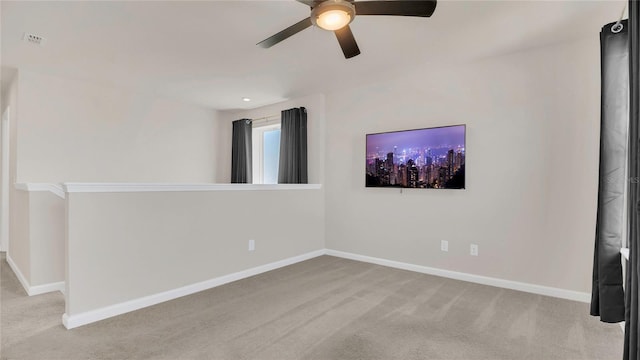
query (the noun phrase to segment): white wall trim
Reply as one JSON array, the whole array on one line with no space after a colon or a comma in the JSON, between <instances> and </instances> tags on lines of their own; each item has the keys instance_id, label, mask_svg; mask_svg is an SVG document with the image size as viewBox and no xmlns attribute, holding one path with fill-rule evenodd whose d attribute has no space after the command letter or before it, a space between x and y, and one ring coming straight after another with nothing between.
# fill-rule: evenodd
<instances>
[{"instance_id":1,"label":"white wall trim","mask_svg":"<svg viewBox=\"0 0 640 360\"><path fill-rule=\"evenodd\" d=\"M325 255L325 250L322 249L270 263L234 273L175 289L109 306L90 311L69 316L65 313L62 317L62 323L68 329L70 329L105 319L171 300L206 290L235 281L243 279L269 271L303 261L320 256Z\"/></svg>"},{"instance_id":2,"label":"white wall trim","mask_svg":"<svg viewBox=\"0 0 640 360\"><path fill-rule=\"evenodd\" d=\"M41 285L31 286L11 257L7 255L6 260L26 292L28 296L40 295L41 294L58 291L64 293L65 286L65 282L60 282L45 284Z\"/></svg>"},{"instance_id":3,"label":"white wall trim","mask_svg":"<svg viewBox=\"0 0 640 360\"><path fill-rule=\"evenodd\" d=\"M557 288L525 283L502 279L446 270L401 262L340 251L327 249L325 254L333 256L375 264L395 268L422 273L448 278L492 286L515 290L559 298L589 303L591 299L591 294Z\"/></svg>"},{"instance_id":4,"label":"white wall trim","mask_svg":"<svg viewBox=\"0 0 640 360\"><path fill-rule=\"evenodd\" d=\"M29 296L38 295L46 293L58 291L64 294L65 290L65 282L63 281L61 282L51 283L47 284L31 286L29 290Z\"/></svg>"},{"instance_id":5,"label":"white wall trim","mask_svg":"<svg viewBox=\"0 0 640 360\"><path fill-rule=\"evenodd\" d=\"M321 188L321 184L203 184L159 183L64 183L62 187L66 193L91 193L114 192L175 192L180 191L184 192L189 191L233 191L242 190L246 191L267 190L316 190Z\"/></svg>"},{"instance_id":6,"label":"white wall trim","mask_svg":"<svg viewBox=\"0 0 640 360\"><path fill-rule=\"evenodd\" d=\"M31 192L38 191L47 191L52 193L60 198L65 199L65 193L62 185L53 183L16 183L14 187L18 190Z\"/></svg>"}]
</instances>

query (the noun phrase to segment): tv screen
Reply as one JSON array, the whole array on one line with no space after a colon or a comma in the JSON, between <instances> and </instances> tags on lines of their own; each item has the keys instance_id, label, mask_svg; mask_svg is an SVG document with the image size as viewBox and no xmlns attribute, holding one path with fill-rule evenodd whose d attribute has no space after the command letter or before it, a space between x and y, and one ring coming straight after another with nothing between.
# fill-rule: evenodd
<instances>
[{"instance_id":1,"label":"tv screen","mask_svg":"<svg viewBox=\"0 0 640 360\"><path fill-rule=\"evenodd\" d=\"M370 134L366 134L366 187L372 187L419 188L446 189L465 189L465 125L450 126Z\"/></svg>"}]
</instances>

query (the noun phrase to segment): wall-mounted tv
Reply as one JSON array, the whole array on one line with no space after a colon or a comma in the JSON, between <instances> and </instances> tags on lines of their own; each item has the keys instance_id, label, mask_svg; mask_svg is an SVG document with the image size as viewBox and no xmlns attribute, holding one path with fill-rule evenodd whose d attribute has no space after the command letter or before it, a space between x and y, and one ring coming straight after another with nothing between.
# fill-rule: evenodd
<instances>
[{"instance_id":1,"label":"wall-mounted tv","mask_svg":"<svg viewBox=\"0 0 640 360\"><path fill-rule=\"evenodd\" d=\"M466 125L460 125L450 126L380 133L366 135L366 187L373 187L446 189L465 189L465 141Z\"/></svg>"}]
</instances>

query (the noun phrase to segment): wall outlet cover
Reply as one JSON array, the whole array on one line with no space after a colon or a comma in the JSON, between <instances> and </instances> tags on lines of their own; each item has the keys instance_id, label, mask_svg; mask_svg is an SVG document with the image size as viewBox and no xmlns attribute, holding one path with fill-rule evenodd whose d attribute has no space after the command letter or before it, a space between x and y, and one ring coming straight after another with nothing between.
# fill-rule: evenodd
<instances>
[{"instance_id":1,"label":"wall outlet cover","mask_svg":"<svg viewBox=\"0 0 640 360\"><path fill-rule=\"evenodd\" d=\"M448 241L445 240L441 240L441 251L449 252L448 251Z\"/></svg>"}]
</instances>

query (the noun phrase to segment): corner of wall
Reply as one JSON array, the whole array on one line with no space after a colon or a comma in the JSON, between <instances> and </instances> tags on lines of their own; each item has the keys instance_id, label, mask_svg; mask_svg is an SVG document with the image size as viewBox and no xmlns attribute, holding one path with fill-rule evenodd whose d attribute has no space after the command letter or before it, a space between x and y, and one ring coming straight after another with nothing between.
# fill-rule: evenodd
<instances>
[{"instance_id":1,"label":"corner of wall","mask_svg":"<svg viewBox=\"0 0 640 360\"><path fill-rule=\"evenodd\" d=\"M18 190L14 188L10 190L10 239L9 248L7 252L7 258L12 260L15 266L19 270L16 274L20 273L27 284L31 284L30 240L29 242L29 195L27 192Z\"/></svg>"}]
</instances>

